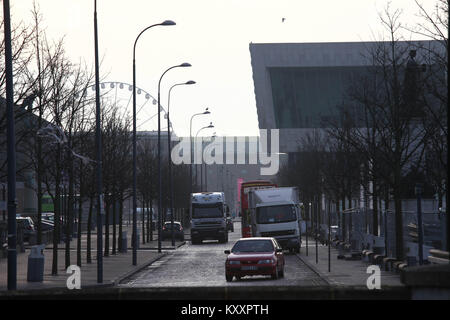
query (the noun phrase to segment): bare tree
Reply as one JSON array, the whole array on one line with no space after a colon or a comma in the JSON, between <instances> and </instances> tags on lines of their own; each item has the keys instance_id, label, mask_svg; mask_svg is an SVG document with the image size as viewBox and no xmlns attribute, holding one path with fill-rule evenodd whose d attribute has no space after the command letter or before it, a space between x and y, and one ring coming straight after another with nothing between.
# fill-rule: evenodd
<instances>
[{"instance_id":1,"label":"bare tree","mask_svg":"<svg viewBox=\"0 0 450 320\"><path fill-rule=\"evenodd\" d=\"M102 127L103 163L102 167L103 173L103 182L105 197L105 256L109 255L110 246L109 235L109 231L111 208L113 209L113 254L116 254L116 212L117 204L119 200L123 201L123 194L128 185L125 181L129 181L130 165L129 154L130 156L130 133L131 119L125 114L121 114L119 108L115 105L108 106L104 103L103 123ZM121 178L124 181L120 182Z\"/></svg>"},{"instance_id":2,"label":"bare tree","mask_svg":"<svg viewBox=\"0 0 450 320\"><path fill-rule=\"evenodd\" d=\"M389 5L380 17L382 23L389 35L388 41L379 41L368 53L368 58L372 66L368 68L366 81L362 81L362 86L356 87L352 94L351 98L363 107L362 122L364 126L352 129L348 134L338 135L365 157L366 167L370 173L370 179L375 182L375 192L379 185L387 184L392 191L394 201L396 240L396 255L398 259L404 259L403 242L402 195L404 191L404 179L407 173L416 170L420 165L423 158L426 142L429 137L421 121L423 114L423 102L419 97L420 83L416 81L411 65L414 60L414 55L411 47L399 42L401 38L396 35L401 28L400 18L401 14L400 10L391 11Z\"/></svg>"},{"instance_id":3,"label":"bare tree","mask_svg":"<svg viewBox=\"0 0 450 320\"><path fill-rule=\"evenodd\" d=\"M137 187L138 191L141 195L143 207L144 210L142 219L143 227L142 237L144 244L147 237L147 241L153 241L153 218L152 209L153 199L155 198L156 186L155 180L156 176L155 174L157 165L157 157L154 143L149 139L142 138L139 142L137 160ZM145 212L148 211L147 224L147 234L145 234L144 221Z\"/></svg>"},{"instance_id":4,"label":"bare tree","mask_svg":"<svg viewBox=\"0 0 450 320\"><path fill-rule=\"evenodd\" d=\"M48 124L39 131L45 152L43 180L55 206L55 214L53 263L52 274L57 274L57 250L60 233L60 222L61 184L66 176L69 187L68 206L68 215L66 227L66 254L65 263L67 268L70 264L70 229L73 218L74 196L74 183L75 179L73 167L74 159L81 157L75 152L77 141L74 137L80 132L84 131L87 122L91 114L85 111L89 106L91 102L85 94L93 75L83 66L71 63L65 56L62 41L54 47L46 43L42 58L46 65L46 72L42 74L42 89L41 96L46 107L43 114Z\"/></svg>"}]
</instances>

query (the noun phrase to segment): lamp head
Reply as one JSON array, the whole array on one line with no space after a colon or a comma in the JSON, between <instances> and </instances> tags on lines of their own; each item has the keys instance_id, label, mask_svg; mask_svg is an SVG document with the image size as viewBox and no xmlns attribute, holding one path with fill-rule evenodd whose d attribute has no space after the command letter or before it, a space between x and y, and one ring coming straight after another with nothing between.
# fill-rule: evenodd
<instances>
[{"instance_id":1,"label":"lamp head","mask_svg":"<svg viewBox=\"0 0 450 320\"><path fill-rule=\"evenodd\" d=\"M190 80L185 83L187 85L196 84L196 82L192 80Z\"/></svg>"},{"instance_id":2,"label":"lamp head","mask_svg":"<svg viewBox=\"0 0 450 320\"><path fill-rule=\"evenodd\" d=\"M202 113L205 114L210 114L211 113L208 109L210 108L206 108L204 112Z\"/></svg>"},{"instance_id":3,"label":"lamp head","mask_svg":"<svg viewBox=\"0 0 450 320\"><path fill-rule=\"evenodd\" d=\"M189 63L185 63L187 62L180 64L179 67L190 67L193 66Z\"/></svg>"},{"instance_id":4,"label":"lamp head","mask_svg":"<svg viewBox=\"0 0 450 320\"><path fill-rule=\"evenodd\" d=\"M214 128L214 126L211 121L210 124L207 128Z\"/></svg>"},{"instance_id":5,"label":"lamp head","mask_svg":"<svg viewBox=\"0 0 450 320\"><path fill-rule=\"evenodd\" d=\"M167 26L176 25L176 23L174 21L170 20L166 20L160 24L163 26Z\"/></svg>"}]
</instances>

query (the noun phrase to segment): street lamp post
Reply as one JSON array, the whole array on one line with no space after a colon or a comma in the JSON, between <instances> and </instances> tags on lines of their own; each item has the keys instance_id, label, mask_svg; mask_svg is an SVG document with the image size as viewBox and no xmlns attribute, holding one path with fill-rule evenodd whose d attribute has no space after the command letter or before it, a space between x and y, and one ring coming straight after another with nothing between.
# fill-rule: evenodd
<instances>
[{"instance_id":1,"label":"street lamp post","mask_svg":"<svg viewBox=\"0 0 450 320\"><path fill-rule=\"evenodd\" d=\"M7 280L8 290L17 290L17 253L16 248L17 238L16 215L16 171L15 138L13 99L13 79L12 56L11 34L10 17L10 9L9 0L3 0L4 23L5 45L6 101L7 129L7 151L8 173L7 181L8 185L8 243Z\"/></svg>"},{"instance_id":2,"label":"street lamp post","mask_svg":"<svg viewBox=\"0 0 450 320\"><path fill-rule=\"evenodd\" d=\"M208 191L207 188L208 190L207 185L207 170L206 163L204 164L205 168L204 170L205 172L205 189L206 193ZM215 131L211 137L211 141L217 137L216 134L216 133Z\"/></svg>"},{"instance_id":3,"label":"street lamp post","mask_svg":"<svg viewBox=\"0 0 450 320\"><path fill-rule=\"evenodd\" d=\"M94 2L94 26L95 48L95 83L96 119L96 129L95 133L96 145L96 174L97 182L96 180L97 198L97 215L96 213L97 221L97 283L103 283L103 243L101 207L102 203L102 155L101 132L101 117L100 96L99 73L98 43L97 14L97 1Z\"/></svg>"},{"instance_id":4,"label":"street lamp post","mask_svg":"<svg viewBox=\"0 0 450 320\"><path fill-rule=\"evenodd\" d=\"M200 113L193 114L190 120L190 146L191 148L190 153L191 157L190 172L190 179L191 185L190 183L191 188L190 192L192 195L193 190L192 186L193 184L192 177L193 165L194 159L193 161L194 155L193 157L194 150L192 138L192 121L195 116L200 115L210 114L212 112L210 112L207 107L204 112Z\"/></svg>"},{"instance_id":5,"label":"street lamp post","mask_svg":"<svg viewBox=\"0 0 450 320\"><path fill-rule=\"evenodd\" d=\"M161 237L162 217L161 213L162 205L162 182L161 161L161 117L160 91L161 83L162 79L167 72L175 68L182 67L191 67L191 64L187 63L181 63L183 64L173 66L165 70L161 76L158 83L158 252L161 253ZM168 152L170 156L170 147ZM170 126L168 126L169 131ZM169 143L170 145L170 138ZM169 116L168 119L169 121Z\"/></svg>"},{"instance_id":6,"label":"street lamp post","mask_svg":"<svg viewBox=\"0 0 450 320\"><path fill-rule=\"evenodd\" d=\"M132 194L133 202L133 221L132 242L133 252L132 257L132 261L133 265L137 265L137 243L138 239L136 239L137 231L137 219L136 215L137 207L137 172L137 163L136 132L136 74L135 55L136 45L138 40L143 33L147 30L155 26L169 26L177 24L170 20L165 20L163 23L156 24L149 26L140 32L136 38L134 43L133 50L133 138L132 136L133 144L133 196ZM159 115L159 109L158 111L158 117Z\"/></svg>"},{"instance_id":7,"label":"street lamp post","mask_svg":"<svg viewBox=\"0 0 450 320\"><path fill-rule=\"evenodd\" d=\"M210 128L214 128L214 126L211 121L210 124L207 126L200 128L197 132L195 139L195 143L197 143L197 140L199 132L204 129ZM203 186L202 180L200 184L201 187L200 192L202 192ZM197 166L196 168L196 182L197 180ZM202 163L200 163L200 168L201 170ZM203 143L202 145L202 151L203 149Z\"/></svg>"},{"instance_id":8,"label":"street lamp post","mask_svg":"<svg viewBox=\"0 0 450 320\"><path fill-rule=\"evenodd\" d=\"M172 246L175 246L174 235L174 209L173 198L174 200L173 191L173 176L172 171L171 148L171 136L170 129L171 125L170 120L170 97L171 91L174 87L182 85L191 85L197 82L190 80L186 82L174 84L169 90L168 96L167 113L167 122L168 144L168 153L169 187L169 194L170 198L171 219L172 229L171 234Z\"/></svg>"}]
</instances>

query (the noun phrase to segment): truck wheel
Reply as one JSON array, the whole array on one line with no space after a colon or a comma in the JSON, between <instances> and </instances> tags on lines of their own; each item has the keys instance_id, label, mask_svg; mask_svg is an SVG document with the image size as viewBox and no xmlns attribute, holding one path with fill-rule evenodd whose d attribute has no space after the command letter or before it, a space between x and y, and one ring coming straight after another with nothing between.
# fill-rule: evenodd
<instances>
[{"instance_id":1,"label":"truck wheel","mask_svg":"<svg viewBox=\"0 0 450 320\"><path fill-rule=\"evenodd\" d=\"M220 238L218 239L219 243L227 243L228 241L228 233L226 234Z\"/></svg>"}]
</instances>

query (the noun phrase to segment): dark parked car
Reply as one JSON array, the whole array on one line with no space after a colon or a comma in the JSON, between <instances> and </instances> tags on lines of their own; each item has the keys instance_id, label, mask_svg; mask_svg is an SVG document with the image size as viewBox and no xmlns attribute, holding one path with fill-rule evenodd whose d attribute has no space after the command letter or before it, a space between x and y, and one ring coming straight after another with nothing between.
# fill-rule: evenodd
<instances>
[{"instance_id":1,"label":"dark parked car","mask_svg":"<svg viewBox=\"0 0 450 320\"><path fill-rule=\"evenodd\" d=\"M184 233L183 228L180 222L174 221L173 225L174 231L173 229L175 239L179 239L180 241L184 241ZM165 222L162 229L162 237L161 235L162 240L167 239L171 239L172 235L172 226L171 222Z\"/></svg>"},{"instance_id":2,"label":"dark parked car","mask_svg":"<svg viewBox=\"0 0 450 320\"><path fill-rule=\"evenodd\" d=\"M54 213L50 212L44 212L46 213L42 213L42 220L50 221L50 222L54 223Z\"/></svg>"},{"instance_id":3,"label":"dark parked car","mask_svg":"<svg viewBox=\"0 0 450 320\"><path fill-rule=\"evenodd\" d=\"M54 228L54 223L51 221L42 219L41 222L42 231L44 231L53 230Z\"/></svg>"},{"instance_id":4,"label":"dark parked car","mask_svg":"<svg viewBox=\"0 0 450 320\"><path fill-rule=\"evenodd\" d=\"M285 261L282 248L276 240L277 239L266 237L255 237L251 238L242 238L236 242L231 251L226 249L224 253L228 254L225 264L226 281L229 282L235 277L239 280L244 276L263 275L271 275L272 279L277 279L284 276L284 271Z\"/></svg>"},{"instance_id":5,"label":"dark parked car","mask_svg":"<svg viewBox=\"0 0 450 320\"><path fill-rule=\"evenodd\" d=\"M17 225L22 227L24 231L24 241L29 241L30 235L34 234L37 232L36 231L33 221L30 217L25 217L19 216L21 217L16 216L16 219Z\"/></svg>"}]
</instances>

